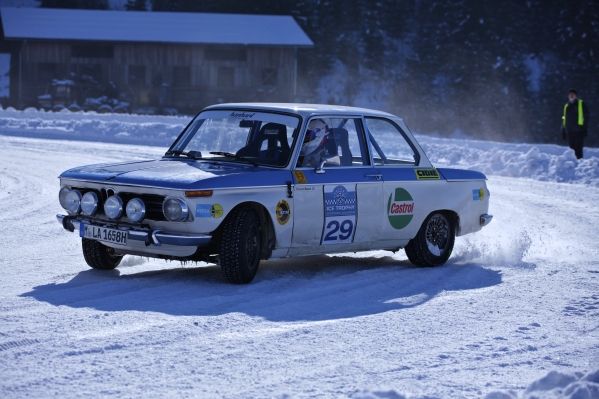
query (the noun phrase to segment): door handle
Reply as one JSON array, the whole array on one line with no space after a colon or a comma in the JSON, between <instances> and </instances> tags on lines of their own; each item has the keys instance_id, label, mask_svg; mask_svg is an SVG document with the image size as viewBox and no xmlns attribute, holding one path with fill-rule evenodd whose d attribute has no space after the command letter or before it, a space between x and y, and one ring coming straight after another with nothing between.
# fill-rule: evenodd
<instances>
[{"instance_id":1,"label":"door handle","mask_svg":"<svg viewBox=\"0 0 599 399\"><path fill-rule=\"evenodd\" d=\"M372 178L373 178L378 181L382 180L382 175L380 174L366 174L365 177Z\"/></svg>"}]
</instances>

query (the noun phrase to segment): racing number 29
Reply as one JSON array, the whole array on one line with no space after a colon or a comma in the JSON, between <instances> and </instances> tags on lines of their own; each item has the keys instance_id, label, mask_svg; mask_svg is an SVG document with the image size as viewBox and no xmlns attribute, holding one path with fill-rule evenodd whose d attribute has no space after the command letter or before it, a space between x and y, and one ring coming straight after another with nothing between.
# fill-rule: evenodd
<instances>
[{"instance_id":1,"label":"racing number 29","mask_svg":"<svg viewBox=\"0 0 599 399\"><path fill-rule=\"evenodd\" d=\"M334 220L329 221L326 226L325 231L326 233L323 241L345 241L349 239L352 235L354 227L354 224L352 220L347 219L342 221Z\"/></svg>"}]
</instances>

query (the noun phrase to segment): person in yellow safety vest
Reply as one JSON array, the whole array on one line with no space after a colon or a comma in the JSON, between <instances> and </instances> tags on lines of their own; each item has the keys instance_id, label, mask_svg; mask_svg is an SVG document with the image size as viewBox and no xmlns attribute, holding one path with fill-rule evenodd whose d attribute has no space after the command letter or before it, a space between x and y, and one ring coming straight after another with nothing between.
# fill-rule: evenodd
<instances>
[{"instance_id":1,"label":"person in yellow safety vest","mask_svg":"<svg viewBox=\"0 0 599 399\"><path fill-rule=\"evenodd\" d=\"M583 154L584 138L587 133L587 128L589 121L589 113L587 105L583 101L582 99L578 98L576 90L570 89L568 93L568 102L563 106L562 123L562 135L564 140L568 140L569 147L574 150L577 159L583 158Z\"/></svg>"}]
</instances>

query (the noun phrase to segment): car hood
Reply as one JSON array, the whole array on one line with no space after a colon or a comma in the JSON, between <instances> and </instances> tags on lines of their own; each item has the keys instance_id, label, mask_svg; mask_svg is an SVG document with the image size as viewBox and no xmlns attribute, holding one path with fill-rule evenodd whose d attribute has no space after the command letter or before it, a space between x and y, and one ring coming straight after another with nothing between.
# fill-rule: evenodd
<instances>
[{"instance_id":1,"label":"car hood","mask_svg":"<svg viewBox=\"0 0 599 399\"><path fill-rule=\"evenodd\" d=\"M224 162L182 159L166 159L106 164L99 164L83 166L68 170L61 174L60 178L118 184L147 186L177 189L191 189L214 188L285 184L291 173L287 170Z\"/></svg>"}]
</instances>

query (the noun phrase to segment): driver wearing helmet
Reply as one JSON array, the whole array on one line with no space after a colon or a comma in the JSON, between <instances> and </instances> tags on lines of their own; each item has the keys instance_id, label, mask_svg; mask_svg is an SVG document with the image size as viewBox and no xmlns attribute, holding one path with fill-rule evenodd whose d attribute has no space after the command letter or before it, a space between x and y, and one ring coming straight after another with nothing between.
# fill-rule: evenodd
<instances>
[{"instance_id":1,"label":"driver wearing helmet","mask_svg":"<svg viewBox=\"0 0 599 399\"><path fill-rule=\"evenodd\" d=\"M329 129L323 119L313 119L309 124L306 132L300 154L302 160L300 166L317 168L321 161L326 158L326 143L328 139Z\"/></svg>"}]
</instances>

